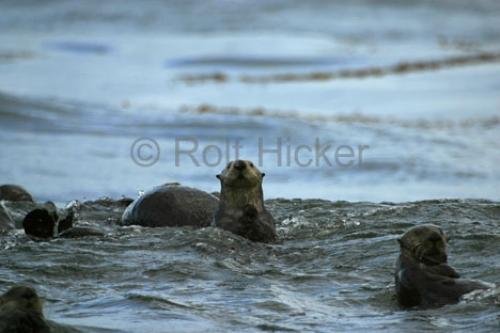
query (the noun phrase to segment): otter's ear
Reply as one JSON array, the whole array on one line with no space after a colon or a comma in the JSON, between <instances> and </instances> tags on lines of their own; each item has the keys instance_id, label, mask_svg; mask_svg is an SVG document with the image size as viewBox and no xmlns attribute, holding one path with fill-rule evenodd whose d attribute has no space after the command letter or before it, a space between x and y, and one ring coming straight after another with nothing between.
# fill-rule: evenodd
<instances>
[{"instance_id":1,"label":"otter's ear","mask_svg":"<svg viewBox=\"0 0 500 333\"><path fill-rule=\"evenodd\" d=\"M261 173L261 177L264 177L266 174L265 173Z\"/></svg>"}]
</instances>

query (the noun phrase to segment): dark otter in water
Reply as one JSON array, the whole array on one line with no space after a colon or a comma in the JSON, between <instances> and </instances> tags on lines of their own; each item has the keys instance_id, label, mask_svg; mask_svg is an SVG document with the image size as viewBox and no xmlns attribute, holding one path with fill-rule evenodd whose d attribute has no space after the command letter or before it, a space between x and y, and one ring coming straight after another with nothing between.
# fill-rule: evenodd
<instances>
[{"instance_id":1,"label":"dark otter in water","mask_svg":"<svg viewBox=\"0 0 500 333\"><path fill-rule=\"evenodd\" d=\"M0 186L0 200L13 201L24 201L33 202L33 199L29 192L20 186L16 185L6 184Z\"/></svg>"},{"instance_id":2,"label":"dark otter in water","mask_svg":"<svg viewBox=\"0 0 500 333\"><path fill-rule=\"evenodd\" d=\"M34 289L30 287L22 286L15 286L10 289L0 297L0 333L51 333L50 328L44 318L42 307L42 303Z\"/></svg>"},{"instance_id":3,"label":"dark otter in water","mask_svg":"<svg viewBox=\"0 0 500 333\"><path fill-rule=\"evenodd\" d=\"M81 331L72 327L54 322L45 318L43 312L42 302L33 288L19 285L11 288L5 293L0 296L0 333L79 333Z\"/></svg>"},{"instance_id":4,"label":"dark otter in water","mask_svg":"<svg viewBox=\"0 0 500 333\"><path fill-rule=\"evenodd\" d=\"M225 169L218 175L221 185L221 189L219 207L215 215L214 225L251 240L259 242L273 242L277 241L277 236L273 218L264 206L262 184L263 178L265 174L260 172L251 161L237 160L229 163Z\"/></svg>"},{"instance_id":5,"label":"dark otter in water","mask_svg":"<svg viewBox=\"0 0 500 333\"><path fill-rule=\"evenodd\" d=\"M218 203L218 199L213 195L197 189L179 185L178 183L172 183L159 186L147 192L135 200L128 206L123 214L121 223L124 225L139 225L149 227L167 227L184 226L205 227L210 225L213 219L213 215Z\"/></svg>"},{"instance_id":6,"label":"dark otter in water","mask_svg":"<svg viewBox=\"0 0 500 333\"><path fill-rule=\"evenodd\" d=\"M395 278L397 298L400 305L407 308L415 306L428 307L437 307L447 304L451 304L459 302L461 296L477 289L488 289L487 285L478 281L460 279L460 275L447 263L447 240L442 230L438 226L430 224L424 224L412 228L405 233L399 240L401 252L396 264Z\"/></svg>"}]
</instances>

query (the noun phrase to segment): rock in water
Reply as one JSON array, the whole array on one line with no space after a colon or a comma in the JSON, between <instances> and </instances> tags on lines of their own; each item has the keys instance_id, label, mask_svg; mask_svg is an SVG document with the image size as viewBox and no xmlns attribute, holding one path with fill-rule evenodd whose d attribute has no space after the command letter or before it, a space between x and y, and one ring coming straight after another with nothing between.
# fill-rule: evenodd
<instances>
[{"instance_id":1,"label":"rock in water","mask_svg":"<svg viewBox=\"0 0 500 333\"><path fill-rule=\"evenodd\" d=\"M104 236L104 233L96 228L79 226L75 226L68 229L64 231L57 236L60 238L78 238L91 236L95 236L99 237Z\"/></svg>"},{"instance_id":2,"label":"rock in water","mask_svg":"<svg viewBox=\"0 0 500 333\"><path fill-rule=\"evenodd\" d=\"M2 203L0 201L0 234L5 233L13 229L14 229L14 222L11 217L8 211Z\"/></svg>"},{"instance_id":3,"label":"rock in water","mask_svg":"<svg viewBox=\"0 0 500 333\"><path fill-rule=\"evenodd\" d=\"M20 186L16 185L6 184L0 186L0 200L13 201L24 201L33 202L33 199L30 193Z\"/></svg>"},{"instance_id":4,"label":"rock in water","mask_svg":"<svg viewBox=\"0 0 500 333\"><path fill-rule=\"evenodd\" d=\"M32 238L37 239L50 239L55 237L56 233L57 223L59 219L56 206L52 202L48 202L36 208L29 212L25 217L23 221L23 227L26 234Z\"/></svg>"},{"instance_id":5,"label":"rock in water","mask_svg":"<svg viewBox=\"0 0 500 333\"><path fill-rule=\"evenodd\" d=\"M47 240L58 237L63 238L75 238L91 236L104 236L103 232L97 229L91 227L77 226L73 226L73 224L75 217L73 208L57 210L56 206L52 202L48 202L34 209L27 214L23 222L23 226L26 234L31 238L35 240Z\"/></svg>"},{"instance_id":6,"label":"rock in water","mask_svg":"<svg viewBox=\"0 0 500 333\"><path fill-rule=\"evenodd\" d=\"M209 226L212 222L215 211L218 205L218 200L215 196L200 190L175 184L166 184L155 188L147 192L132 202L123 213L122 220L122 225L139 225L149 227L164 227L185 226L204 227Z\"/></svg>"}]
</instances>

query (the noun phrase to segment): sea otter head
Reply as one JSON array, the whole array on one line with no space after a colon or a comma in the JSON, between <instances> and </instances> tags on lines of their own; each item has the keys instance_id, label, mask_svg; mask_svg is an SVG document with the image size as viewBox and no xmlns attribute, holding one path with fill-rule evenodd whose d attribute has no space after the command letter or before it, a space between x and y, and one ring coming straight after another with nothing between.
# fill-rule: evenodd
<instances>
[{"instance_id":1,"label":"sea otter head","mask_svg":"<svg viewBox=\"0 0 500 333\"><path fill-rule=\"evenodd\" d=\"M36 292L33 288L25 286L14 286L5 293L0 296L0 308L7 308L26 311L34 311L39 314L43 316L42 303Z\"/></svg>"},{"instance_id":2,"label":"sea otter head","mask_svg":"<svg viewBox=\"0 0 500 333\"><path fill-rule=\"evenodd\" d=\"M238 210L243 209L249 205L260 211L264 211L263 198L262 181L265 173L261 173L251 161L243 160L236 160L227 164L226 168L216 177L221 181L220 206L229 209L234 209Z\"/></svg>"},{"instance_id":3,"label":"sea otter head","mask_svg":"<svg viewBox=\"0 0 500 333\"><path fill-rule=\"evenodd\" d=\"M228 163L227 165L217 177L221 182L222 188L226 187L233 188L251 188L258 187L262 184L262 180L265 174L260 172L257 168L251 161L245 160L236 160Z\"/></svg>"},{"instance_id":4,"label":"sea otter head","mask_svg":"<svg viewBox=\"0 0 500 333\"><path fill-rule=\"evenodd\" d=\"M447 262L447 240L441 228L438 226L431 224L425 224L413 227L406 232L399 240L402 255L403 254L409 256L417 261L429 266L441 264Z\"/></svg>"}]
</instances>

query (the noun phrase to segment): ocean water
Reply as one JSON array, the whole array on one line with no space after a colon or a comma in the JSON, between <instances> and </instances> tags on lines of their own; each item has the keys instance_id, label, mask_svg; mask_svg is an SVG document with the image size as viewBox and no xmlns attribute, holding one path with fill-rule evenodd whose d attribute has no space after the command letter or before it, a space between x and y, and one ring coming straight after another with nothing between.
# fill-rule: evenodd
<instances>
[{"instance_id":1,"label":"ocean water","mask_svg":"<svg viewBox=\"0 0 500 333\"><path fill-rule=\"evenodd\" d=\"M282 242L274 245L255 243L218 229L115 227L123 209L111 209L97 203L81 203L78 212L79 223L98 226L108 232L105 237L37 242L29 241L22 231L0 240L2 250L0 280L2 290L15 283L34 285L45 301L46 316L59 323L70 325L86 332L357 332L368 330L372 332L428 331L432 332L467 331L473 328L479 332L496 332L500 324L500 293L498 287L470 296L458 304L430 310L400 310L395 299L393 273L399 250L397 238L409 228L420 223L438 223L450 238L450 262L464 277L498 284L500 240L498 229L500 203L484 200L431 200L398 204L294 199L273 199L265 203L277 220L277 229Z\"/></svg>"},{"instance_id":2,"label":"ocean water","mask_svg":"<svg viewBox=\"0 0 500 333\"><path fill-rule=\"evenodd\" d=\"M62 206L73 200L130 197L161 183L177 182L209 191L220 190L216 174L233 158L252 159L265 174L264 191L284 243L279 245L253 244L217 230L151 229L109 227L109 235L102 239L32 243L19 232L2 238L0 289L21 282L34 284L45 299L48 318L96 331L278 331L293 330L302 332L427 330L434 331L496 331L500 325L497 292L439 310L400 312L393 299L392 270L397 254L396 237L413 225L425 222L438 223L458 241L450 244L452 264L466 276L498 284L498 242L500 166L500 4L496 1L278 1L50 1L1 1L0 13L0 183L21 184L39 201L51 200ZM104 224L94 217L90 223Z\"/></svg>"}]
</instances>

